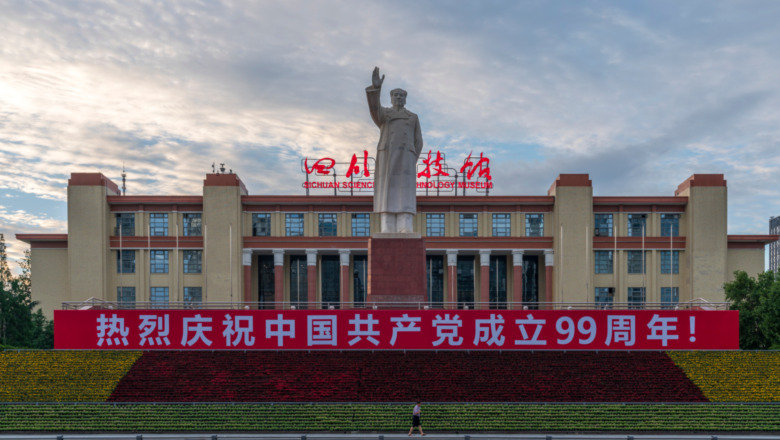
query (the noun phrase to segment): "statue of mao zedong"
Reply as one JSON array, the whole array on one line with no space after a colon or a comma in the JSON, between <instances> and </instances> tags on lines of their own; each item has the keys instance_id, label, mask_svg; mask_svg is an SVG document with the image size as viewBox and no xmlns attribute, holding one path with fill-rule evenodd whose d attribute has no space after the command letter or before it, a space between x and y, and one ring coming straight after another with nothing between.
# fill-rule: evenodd
<instances>
[{"instance_id":1,"label":"statue of mao zedong","mask_svg":"<svg viewBox=\"0 0 780 440\"><path fill-rule=\"evenodd\" d=\"M418 116L405 108L407 92L401 89L395 89L390 92L392 108L382 107L380 101L381 88L385 75L379 76L379 68L375 67L372 77L372 85L366 88L367 99L371 117L380 130L380 137L378 141L374 177L374 211L381 214L381 232L393 232L408 233L413 232L413 221L416 210L416 166L423 147L423 141Z\"/></svg>"}]
</instances>

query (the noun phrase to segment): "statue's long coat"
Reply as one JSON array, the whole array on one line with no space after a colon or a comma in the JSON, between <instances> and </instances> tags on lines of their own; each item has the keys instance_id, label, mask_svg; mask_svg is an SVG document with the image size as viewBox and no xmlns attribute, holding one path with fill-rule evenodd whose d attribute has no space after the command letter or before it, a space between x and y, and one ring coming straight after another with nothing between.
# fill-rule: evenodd
<instances>
[{"instance_id":1,"label":"statue's long coat","mask_svg":"<svg viewBox=\"0 0 780 440\"><path fill-rule=\"evenodd\" d=\"M382 107L380 103L381 88L369 86L366 91L370 114L374 122L380 129L380 136L377 148L374 176L374 212L399 213L416 214L416 170L417 162L423 146L423 141L418 116L404 108L398 110Z\"/></svg>"}]
</instances>

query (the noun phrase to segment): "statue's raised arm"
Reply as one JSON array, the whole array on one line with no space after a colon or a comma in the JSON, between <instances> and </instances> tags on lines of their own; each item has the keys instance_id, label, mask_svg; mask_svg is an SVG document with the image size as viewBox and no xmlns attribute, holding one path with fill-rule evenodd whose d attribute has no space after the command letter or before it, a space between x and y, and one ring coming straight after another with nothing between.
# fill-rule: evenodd
<instances>
[{"instance_id":1,"label":"statue's raised arm","mask_svg":"<svg viewBox=\"0 0 780 440\"><path fill-rule=\"evenodd\" d=\"M373 88L377 89L381 89L382 84L384 80L385 76L383 74L380 79L379 72L379 68L375 67L373 71L372 78L372 84Z\"/></svg>"}]
</instances>

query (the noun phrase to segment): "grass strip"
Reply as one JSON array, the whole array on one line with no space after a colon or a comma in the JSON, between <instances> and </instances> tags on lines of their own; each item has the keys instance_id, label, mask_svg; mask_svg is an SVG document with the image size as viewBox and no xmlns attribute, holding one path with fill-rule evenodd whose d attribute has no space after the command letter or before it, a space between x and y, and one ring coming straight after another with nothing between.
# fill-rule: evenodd
<instances>
[{"instance_id":1,"label":"grass strip","mask_svg":"<svg viewBox=\"0 0 780 440\"><path fill-rule=\"evenodd\" d=\"M111 432L136 431L156 432L177 431L265 431L270 432L293 431L403 431L410 427L411 404L156 404L6 404L0 405L0 432L92 431ZM423 404L423 426L427 431L458 432L485 431L775 431L780 430L780 405L766 404Z\"/></svg>"}]
</instances>

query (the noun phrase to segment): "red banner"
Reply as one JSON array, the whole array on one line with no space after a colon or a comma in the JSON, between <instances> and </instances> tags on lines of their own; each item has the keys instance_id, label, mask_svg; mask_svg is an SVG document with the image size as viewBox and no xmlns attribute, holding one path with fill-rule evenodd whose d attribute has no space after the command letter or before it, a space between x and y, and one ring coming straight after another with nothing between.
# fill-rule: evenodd
<instances>
[{"instance_id":1,"label":"red banner","mask_svg":"<svg viewBox=\"0 0 780 440\"><path fill-rule=\"evenodd\" d=\"M55 310L55 349L225 350L627 350L712 350L739 349L738 311L612 310L251 310L93 310L85 311Z\"/></svg>"}]
</instances>

